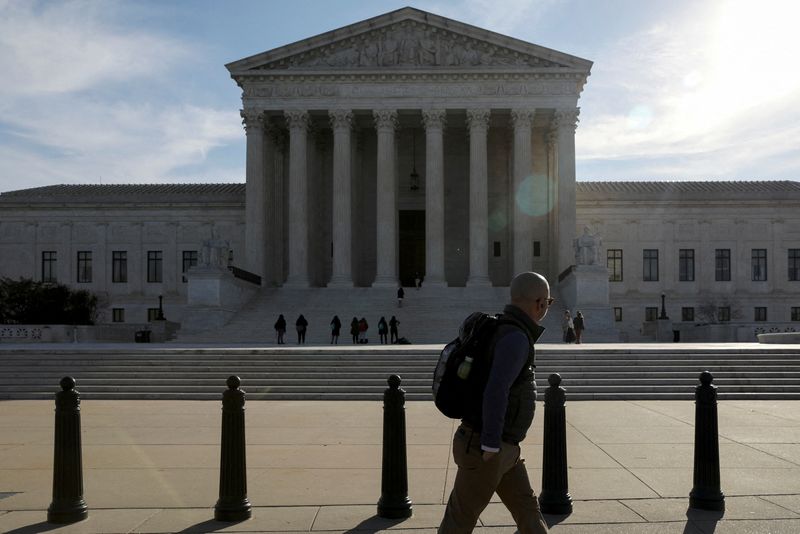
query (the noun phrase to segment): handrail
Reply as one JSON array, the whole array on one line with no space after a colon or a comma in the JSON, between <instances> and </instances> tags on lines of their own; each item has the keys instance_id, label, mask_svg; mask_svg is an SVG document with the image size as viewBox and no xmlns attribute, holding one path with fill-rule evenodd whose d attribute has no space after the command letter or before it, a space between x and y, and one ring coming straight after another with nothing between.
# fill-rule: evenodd
<instances>
[{"instance_id":1,"label":"handrail","mask_svg":"<svg viewBox=\"0 0 800 534\"><path fill-rule=\"evenodd\" d=\"M575 270L575 265L571 265L560 274L559 273L558 280L559 283Z\"/></svg>"},{"instance_id":2,"label":"handrail","mask_svg":"<svg viewBox=\"0 0 800 534\"><path fill-rule=\"evenodd\" d=\"M231 264L228 268L236 278L240 279L247 282L260 286L262 282L261 276L255 274L245 270L232 265Z\"/></svg>"}]
</instances>

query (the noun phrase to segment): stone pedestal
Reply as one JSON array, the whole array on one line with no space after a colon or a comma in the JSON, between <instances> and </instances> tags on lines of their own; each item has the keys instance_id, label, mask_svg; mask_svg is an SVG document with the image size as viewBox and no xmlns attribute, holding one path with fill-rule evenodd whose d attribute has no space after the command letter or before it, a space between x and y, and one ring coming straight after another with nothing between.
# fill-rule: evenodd
<instances>
[{"instance_id":1,"label":"stone pedestal","mask_svg":"<svg viewBox=\"0 0 800 534\"><path fill-rule=\"evenodd\" d=\"M181 331L197 332L220 327L227 323L244 304L257 293L257 287L234 277L229 271L213 267L193 267L187 274L188 289L187 294L187 307L183 317Z\"/></svg>"},{"instance_id":2,"label":"stone pedestal","mask_svg":"<svg viewBox=\"0 0 800 534\"><path fill-rule=\"evenodd\" d=\"M656 322L657 326L656 335L656 341L663 343L673 342L673 322L669 319L658 319Z\"/></svg>"},{"instance_id":3,"label":"stone pedestal","mask_svg":"<svg viewBox=\"0 0 800 534\"><path fill-rule=\"evenodd\" d=\"M581 311L585 319L586 329L584 336L584 342L618 342L619 334L614 323L613 311L609 303L609 293L608 270L605 266L597 265L578 265L571 268L559 282L559 292L565 309L569 310L574 319L577 311Z\"/></svg>"}]
</instances>

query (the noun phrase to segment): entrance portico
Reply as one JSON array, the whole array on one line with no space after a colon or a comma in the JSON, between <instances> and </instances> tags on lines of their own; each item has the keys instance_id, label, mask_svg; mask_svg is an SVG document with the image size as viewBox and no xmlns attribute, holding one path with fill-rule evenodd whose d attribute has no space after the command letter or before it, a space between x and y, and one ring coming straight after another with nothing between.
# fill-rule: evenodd
<instances>
[{"instance_id":1,"label":"entrance portico","mask_svg":"<svg viewBox=\"0 0 800 534\"><path fill-rule=\"evenodd\" d=\"M587 61L407 7L381 16L227 65L232 76L243 89L243 121L247 132L246 269L263 276L269 285L313 286L394 285L415 275L398 270L418 267L419 247L404 252L400 237L412 235L399 225L415 220L400 213L424 212L424 279L426 285L507 285L513 272L535 269L554 277L573 263L571 240L575 233L575 190L574 135L578 114L577 101L592 64Z\"/></svg>"}]
</instances>

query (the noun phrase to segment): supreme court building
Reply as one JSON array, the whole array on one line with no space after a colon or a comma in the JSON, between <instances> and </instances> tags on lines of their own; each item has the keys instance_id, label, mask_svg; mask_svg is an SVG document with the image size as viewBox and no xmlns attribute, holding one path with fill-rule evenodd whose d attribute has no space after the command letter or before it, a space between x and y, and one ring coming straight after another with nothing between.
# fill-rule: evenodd
<instances>
[{"instance_id":1,"label":"supreme court building","mask_svg":"<svg viewBox=\"0 0 800 534\"><path fill-rule=\"evenodd\" d=\"M752 341L756 331L800 329L800 185L796 182L575 182L575 135L579 114L578 101L593 65L590 61L411 8L405 8L228 64L231 76L242 89L242 117L246 135L246 184L59 185L0 193L0 276L64 283L100 296L100 323L144 323L156 316L158 297L163 297L167 318L182 324L185 340L228 341L264 341L277 314L306 313L312 341L325 341L331 316L396 315L417 341L439 342L451 339L461 318L475 309L500 311L514 273L533 269L547 276L557 301L546 320L551 342L559 340L559 319L565 308L587 312L587 340L652 340L660 337L654 326L664 310L685 340ZM409 288L419 276L424 289L410 292L407 305L395 309L394 292L399 283Z\"/></svg>"},{"instance_id":2,"label":"supreme court building","mask_svg":"<svg viewBox=\"0 0 800 534\"><path fill-rule=\"evenodd\" d=\"M578 101L592 62L414 9L406 8L228 64L229 73L242 89L242 115L247 134L245 253L247 270L263 276L272 286L341 286L408 285L418 273L428 286L508 285L512 273L533 269L555 276L573 263L572 239L575 233L575 130L578 119Z\"/></svg>"}]
</instances>

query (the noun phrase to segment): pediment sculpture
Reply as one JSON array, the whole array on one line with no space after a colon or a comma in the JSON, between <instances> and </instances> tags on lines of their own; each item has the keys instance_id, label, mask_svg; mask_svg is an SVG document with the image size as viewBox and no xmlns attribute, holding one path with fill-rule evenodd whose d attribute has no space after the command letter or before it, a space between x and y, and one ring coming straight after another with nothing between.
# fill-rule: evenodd
<instances>
[{"instance_id":1,"label":"pediment sculpture","mask_svg":"<svg viewBox=\"0 0 800 534\"><path fill-rule=\"evenodd\" d=\"M405 21L377 30L370 31L304 52L258 66L252 70L277 69L383 68L424 67L532 67L555 68L568 66L500 46L490 42L412 21Z\"/></svg>"}]
</instances>

